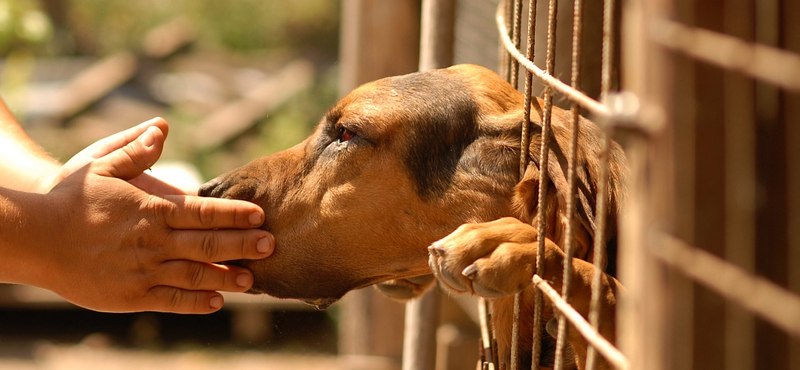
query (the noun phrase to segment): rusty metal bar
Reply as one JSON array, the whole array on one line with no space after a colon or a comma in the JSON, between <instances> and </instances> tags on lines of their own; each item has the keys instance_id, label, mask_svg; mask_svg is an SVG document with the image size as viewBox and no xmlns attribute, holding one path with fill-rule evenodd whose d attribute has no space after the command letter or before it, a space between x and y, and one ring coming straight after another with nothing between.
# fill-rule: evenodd
<instances>
[{"instance_id":1,"label":"rusty metal bar","mask_svg":"<svg viewBox=\"0 0 800 370\"><path fill-rule=\"evenodd\" d=\"M484 365L481 369L485 370L495 370L495 359L493 347L492 345L493 341L489 307L488 306L488 302L482 297L478 297L478 307L480 324L481 340L481 352L483 356L482 360Z\"/></svg>"},{"instance_id":2,"label":"rusty metal bar","mask_svg":"<svg viewBox=\"0 0 800 370\"><path fill-rule=\"evenodd\" d=\"M544 250L546 233L547 213L547 204L546 197L548 189L548 167L550 146L552 102L553 98L552 88L548 86L544 92L544 100L545 106L543 110L540 156L540 169L538 203L537 258L536 274L541 277L544 273ZM551 76L554 70L555 52L555 34L557 10L557 0L549 0L548 14L546 60L546 75ZM540 357L541 330L535 330L533 342L540 345L533 348L535 358ZM535 308L535 326L541 327L543 304L538 304ZM531 365L538 364L538 360Z\"/></svg>"},{"instance_id":3,"label":"rusty metal bar","mask_svg":"<svg viewBox=\"0 0 800 370\"><path fill-rule=\"evenodd\" d=\"M658 19L651 25L649 33L651 40L665 47L675 50L702 61L730 70L739 72L754 78L794 92L800 91L800 56L774 47L764 45L745 42L737 38L704 29L688 27L676 22L663 19Z\"/></svg>"},{"instance_id":4,"label":"rusty metal bar","mask_svg":"<svg viewBox=\"0 0 800 370\"><path fill-rule=\"evenodd\" d=\"M538 100L533 97L533 75L531 71L526 68L525 73L525 84L523 118L521 134L520 172L522 178L528 166L530 154L530 131L531 113L532 105L536 105L537 111L541 113L542 109L539 104ZM542 305L544 304L541 290L534 289L534 304L535 304L532 339L531 364L534 366L539 363L541 354ZM530 0L529 3L526 60L533 62L535 59L535 44L536 26L537 0ZM543 274L543 266L537 262L537 274ZM537 261L541 256L542 251L538 250ZM539 120L544 121L543 116Z\"/></svg>"},{"instance_id":5,"label":"rusty metal bar","mask_svg":"<svg viewBox=\"0 0 800 370\"><path fill-rule=\"evenodd\" d=\"M586 340L596 347L598 352L604 356L616 369L630 369L630 364L624 355L609 342L593 329L587 321L568 303L544 280L537 275L534 275L533 282L539 291L540 289L544 294L552 303L554 308L558 310L563 316L567 318Z\"/></svg>"},{"instance_id":6,"label":"rusty metal bar","mask_svg":"<svg viewBox=\"0 0 800 370\"><path fill-rule=\"evenodd\" d=\"M589 113L595 116L602 117L609 117L609 112L608 108L599 102L578 91L573 89L568 85L559 80L552 75L552 70L553 66L550 66L549 71L546 65L546 70L542 70L531 61L527 59L519 50L515 49L512 40L507 35L508 30L503 12L502 2L496 14L497 25L501 37L501 41L514 59L531 72L546 85L545 96L547 96L547 90L553 89L573 101L577 102ZM553 34L553 44L556 38ZM555 0L550 0L551 3L555 3Z\"/></svg>"},{"instance_id":7,"label":"rusty metal bar","mask_svg":"<svg viewBox=\"0 0 800 370\"><path fill-rule=\"evenodd\" d=\"M650 244L649 252L660 260L728 299L777 326L791 335L800 336L800 297L793 293L763 278L754 275L741 268L700 249L695 248L672 236L663 234L658 237L657 242Z\"/></svg>"},{"instance_id":8,"label":"rusty metal bar","mask_svg":"<svg viewBox=\"0 0 800 370\"><path fill-rule=\"evenodd\" d=\"M600 321L602 276L607 257L606 248L607 206L607 198L609 171L609 161L608 152L611 145L608 131L604 132L602 154L600 161L600 171L597 189L596 212L596 229L594 241L594 255L593 260L595 268L592 283L592 294L590 306L589 321L593 330L599 331ZM613 33L614 11L614 0L604 0L603 29L600 102L606 103L611 89L611 77L614 41ZM590 344L587 350L586 370L594 370L597 366L597 350L594 345Z\"/></svg>"},{"instance_id":9,"label":"rusty metal bar","mask_svg":"<svg viewBox=\"0 0 800 370\"><path fill-rule=\"evenodd\" d=\"M521 24L522 0L513 0L512 11L513 20L512 27L512 33L511 33L513 44L515 45L515 49L519 50L521 43ZM511 57L511 72L509 81L516 90L518 88L519 72L519 62L515 59Z\"/></svg>"},{"instance_id":10,"label":"rusty metal bar","mask_svg":"<svg viewBox=\"0 0 800 370\"><path fill-rule=\"evenodd\" d=\"M521 293L516 293L514 297L512 319L511 361L511 370L517 370L519 362L519 341L521 306ZM519 49L521 40L521 24L522 0L513 0L513 13L512 38L516 49ZM511 71L509 84L510 82L515 89L518 89L519 71L519 62L513 58L511 60ZM520 168L519 178L520 182L524 176L524 168Z\"/></svg>"},{"instance_id":11,"label":"rusty metal bar","mask_svg":"<svg viewBox=\"0 0 800 370\"><path fill-rule=\"evenodd\" d=\"M724 169L725 177L724 221L725 241L725 259L750 273L755 272L756 218L756 148L755 105L749 103L754 101L754 84L749 77L727 70L724 77L723 106L725 149ZM725 333L724 337L725 353L725 368L729 370L745 370L755 368L755 321L753 315L734 302L727 301L725 307ZM747 0L731 0L726 3L723 15L725 32L732 36L746 37L753 32L753 23L744 21L739 15L750 13L751 2Z\"/></svg>"},{"instance_id":12,"label":"rusty metal bar","mask_svg":"<svg viewBox=\"0 0 800 370\"><path fill-rule=\"evenodd\" d=\"M576 102L572 102L571 112L572 116L572 123L567 176L569 189L566 205L567 209L567 218L562 290L562 298L569 304L574 267L572 259L575 252L575 221L577 190L577 183L578 141L580 113L580 107ZM574 0L573 19L572 46L571 87L575 90L580 90L580 70L583 10L583 0ZM567 320L564 315L559 315L558 320L558 330L556 348L555 370L562 370L564 365L563 355L567 340L568 333Z\"/></svg>"}]
</instances>

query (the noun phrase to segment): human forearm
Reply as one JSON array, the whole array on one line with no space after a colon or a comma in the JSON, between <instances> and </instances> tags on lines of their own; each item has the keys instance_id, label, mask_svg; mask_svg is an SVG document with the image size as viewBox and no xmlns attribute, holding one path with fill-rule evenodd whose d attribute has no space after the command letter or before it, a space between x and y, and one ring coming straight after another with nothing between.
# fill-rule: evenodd
<instances>
[{"instance_id":1,"label":"human forearm","mask_svg":"<svg viewBox=\"0 0 800 370\"><path fill-rule=\"evenodd\" d=\"M33 192L42 192L47 191L42 184L48 176L52 176L59 169L60 164L49 155L24 132L3 102L0 99L0 155L3 159L0 163L0 186L10 189Z\"/></svg>"},{"instance_id":2,"label":"human forearm","mask_svg":"<svg viewBox=\"0 0 800 370\"><path fill-rule=\"evenodd\" d=\"M44 273L49 268L41 263L41 246L49 244L40 239L51 233L47 223L53 212L36 212L45 209L51 209L56 205L45 202L45 195L0 188L0 243L0 282L26 284L42 286Z\"/></svg>"}]
</instances>

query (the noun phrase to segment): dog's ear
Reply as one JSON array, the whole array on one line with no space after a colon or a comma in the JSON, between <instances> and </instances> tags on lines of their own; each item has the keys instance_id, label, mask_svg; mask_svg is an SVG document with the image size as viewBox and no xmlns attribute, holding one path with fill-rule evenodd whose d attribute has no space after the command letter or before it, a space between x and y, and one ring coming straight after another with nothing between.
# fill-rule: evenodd
<instances>
[{"instance_id":1,"label":"dog's ear","mask_svg":"<svg viewBox=\"0 0 800 370\"><path fill-rule=\"evenodd\" d=\"M526 170L522 180L515 186L512 202L512 208L516 216L522 221L530 224L536 215L537 209L539 190L539 183L540 172L537 166L530 162Z\"/></svg>"},{"instance_id":2,"label":"dog's ear","mask_svg":"<svg viewBox=\"0 0 800 370\"><path fill-rule=\"evenodd\" d=\"M396 301L405 302L411 299L416 298L421 296L435 285L436 280L433 274L403 279L398 279L390 280L380 283L374 285L383 295Z\"/></svg>"},{"instance_id":3,"label":"dog's ear","mask_svg":"<svg viewBox=\"0 0 800 370\"><path fill-rule=\"evenodd\" d=\"M517 218L524 222L531 224L538 224L538 207L540 183L540 174L539 167L532 161L528 166L522 180L515 186L512 202L512 208ZM546 237L552 240L561 248L565 248L566 232L567 228L566 221L566 198L563 193L565 189L559 189L558 185L548 180L546 200ZM581 218L585 215L579 212L574 216L578 218L575 224L576 228L573 232L575 239L575 257L592 262L593 258L593 250L592 239L593 235L592 224ZM551 161L550 166L557 165Z\"/></svg>"}]
</instances>

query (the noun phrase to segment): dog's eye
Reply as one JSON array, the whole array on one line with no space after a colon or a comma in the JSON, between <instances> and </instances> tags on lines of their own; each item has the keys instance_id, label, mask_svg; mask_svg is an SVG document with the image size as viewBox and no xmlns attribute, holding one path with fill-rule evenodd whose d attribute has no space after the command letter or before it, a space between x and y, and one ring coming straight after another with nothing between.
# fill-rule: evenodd
<instances>
[{"instance_id":1,"label":"dog's eye","mask_svg":"<svg viewBox=\"0 0 800 370\"><path fill-rule=\"evenodd\" d=\"M353 132L345 128L340 128L339 139L340 142L346 142L350 140L354 137L357 136Z\"/></svg>"}]
</instances>

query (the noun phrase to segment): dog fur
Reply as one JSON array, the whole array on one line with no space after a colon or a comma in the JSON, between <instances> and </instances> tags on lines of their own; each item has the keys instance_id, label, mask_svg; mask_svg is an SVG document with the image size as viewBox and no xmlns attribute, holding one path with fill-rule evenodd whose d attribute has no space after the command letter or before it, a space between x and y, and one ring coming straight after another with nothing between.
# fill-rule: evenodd
<instances>
[{"instance_id":1,"label":"dog fur","mask_svg":"<svg viewBox=\"0 0 800 370\"><path fill-rule=\"evenodd\" d=\"M485 296L492 301L501 370L509 366L511 314L514 293L522 291L521 369L531 369L533 289L530 283L535 266L541 134L541 110L534 108L530 124L529 166L519 181L520 138L524 96L490 70L472 65L460 65L449 68L381 79L356 88L329 111L309 138L288 150L259 159L210 181L201 188L200 195L249 200L262 206L267 216L263 228L275 234L277 248L271 258L234 262L252 270L256 278L251 293L263 293L283 298L298 298L323 309L350 290L374 284L390 296L407 299L419 295L432 285L432 271L447 289ZM612 257L603 280L601 334L614 342L616 296L623 289L613 277L617 214L623 198L626 169L623 151L615 142L607 154L602 152L601 130L591 122L581 117L577 163L578 187L575 236L576 246L571 304L584 316L588 315L593 268L593 238L596 232L595 207L600 158L606 154L610 161L606 242ZM545 259L545 278L560 293L566 233L567 172L571 114L554 107L548 170ZM569 367L584 367L587 342L571 331ZM539 368L551 368L554 339L544 332L543 353ZM554 318L548 303L544 308L544 323Z\"/></svg>"}]
</instances>

